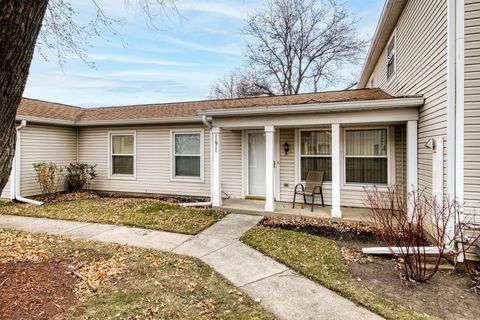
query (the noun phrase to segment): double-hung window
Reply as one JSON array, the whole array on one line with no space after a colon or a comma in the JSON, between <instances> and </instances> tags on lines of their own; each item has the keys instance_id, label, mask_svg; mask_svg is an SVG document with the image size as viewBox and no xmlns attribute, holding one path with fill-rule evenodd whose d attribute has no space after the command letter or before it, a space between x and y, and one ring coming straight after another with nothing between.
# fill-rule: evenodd
<instances>
[{"instance_id":1,"label":"double-hung window","mask_svg":"<svg viewBox=\"0 0 480 320\"><path fill-rule=\"evenodd\" d=\"M388 183L388 131L385 127L381 129L347 129L345 132L345 183L372 184L384 185Z\"/></svg>"},{"instance_id":2,"label":"double-hung window","mask_svg":"<svg viewBox=\"0 0 480 320\"><path fill-rule=\"evenodd\" d=\"M203 139L201 131L174 131L172 134L172 148L173 154L172 165L172 178L189 178L202 179L202 141Z\"/></svg>"},{"instance_id":3,"label":"double-hung window","mask_svg":"<svg viewBox=\"0 0 480 320\"><path fill-rule=\"evenodd\" d=\"M110 133L110 176L118 176L135 177L135 133Z\"/></svg>"},{"instance_id":4,"label":"double-hung window","mask_svg":"<svg viewBox=\"0 0 480 320\"><path fill-rule=\"evenodd\" d=\"M396 51L395 34L391 39L388 45L387 56L387 78L388 80L392 78L393 77L395 73L396 55Z\"/></svg>"},{"instance_id":5,"label":"double-hung window","mask_svg":"<svg viewBox=\"0 0 480 320\"><path fill-rule=\"evenodd\" d=\"M309 171L324 171L324 181L331 181L331 169L332 165L331 150L331 132L326 130L302 130L300 133L300 175L301 181L305 181L307 175Z\"/></svg>"}]
</instances>

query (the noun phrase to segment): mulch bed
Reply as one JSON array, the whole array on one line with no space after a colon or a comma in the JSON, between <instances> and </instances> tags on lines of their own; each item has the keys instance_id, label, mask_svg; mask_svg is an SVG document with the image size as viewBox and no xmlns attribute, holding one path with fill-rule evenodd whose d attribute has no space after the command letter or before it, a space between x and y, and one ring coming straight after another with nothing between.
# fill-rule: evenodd
<instances>
[{"instance_id":1,"label":"mulch bed","mask_svg":"<svg viewBox=\"0 0 480 320\"><path fill-rule=\"evenodd\" d=\"M381 257L370 256L368 263L360 263L352 262L348 264L349 272L362 283L376 293L387 298L392 301L414 309L418 311L438 316L442 319L480 319L480 295L476 294L472 288L472 282L469 276L462 272L444 271L440 271L426 283L417 283L406 281L400 278L399 273L395 268L395 263L392 258L383 256Z\"/></svg>"},{"instance_id":2,"label":"mulch bed","mask_svg":"<svg viewBox=\"0 0 480 320\"><path fill-rule=\"evenodd\" d=\"M12 262L0 264L0 319L7 320L12 319L30 319L34 320L49 319L75 305L79 302L74 290L75 286L75 278L67 273L67 263L58 261L43 261L41 262Z\"/></svg>"},{"instance_id":3,"label":"mulch bed","mask_svg":"<svg viewBox=\"0 0 480 320\"><path fill-rule=\"evenodd\" d=\"M47 203L52 203L70 201L75 201L87 199L100 198L100 197L107 198L138 198L153 199L165 201L169 203L176 204L186 203L193 202L208 202L210 198L196 197L180 196L156 195L152 194L152 195L141 194L137 195L133 194L127 194L116 192L117 193L105 192L100 192L85 190L80 190L80 191L68 193L69 192L60 192L35 196L33 198L36 200L41 201Z\"/></svg>"},{"instance_id":4,"label":"mulch bed","mask_svg":"<svg viewBox=\"0 0 480 320\"><path fill-rule=\"evenodd\" d=\"M370 225L362 222L354 223L330 220L326 219L310 217L278 216L272 216L266 217L258 224L265 227L276 228L307 233L313 235L325 237L336 241L342 246L346 246L361 249L362 246L384 246L382 241L375 232L374 228Z\"/></svg>"},{"instance_id":5,"label":"mulch bed","mask_svg":"<svg viewBox=\"0 0 480 320\"><path fill-rule=\"evenodd\" d=\"M75 201L79 200L88 199L98 198L100 196L96 192L84 190L70 193L64 192L60 192L49 194L40 195L33 197L36 200L41 201L47 203L51 203L69 201Z\"/></svg>"},{"instance_id":6,"label":"mulch bed","mask_svg":"<svg viewBox=\"0 0 480 320\"><path fill-rule=\"evenodd\" d=\"M361 283L377 294L422 313L432 314L444 319L480 319L480 295L475 292L472 281L469 276L462 272L440 271L430 280L426 283L413 283L401 279L394 260L391 256L377 256L365 255L360 252L361 247L384 246L383 242L376 234L372 226L361 223L351 223L306 217L268 217L259 222L261 226L297 231L332 239L342 248L342 253L347 261L349 272Z\"/></svg>"}]
</instances>

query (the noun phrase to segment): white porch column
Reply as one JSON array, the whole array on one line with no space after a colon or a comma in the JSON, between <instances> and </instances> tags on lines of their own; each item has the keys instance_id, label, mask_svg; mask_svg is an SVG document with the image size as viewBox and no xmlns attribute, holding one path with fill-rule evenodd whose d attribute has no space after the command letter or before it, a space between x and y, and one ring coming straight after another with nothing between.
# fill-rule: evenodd
<instances>
[{"instance_id":1,"label":"white porch column","mask_svg":"<svg viewBox=\"0 0 480 320\"><path fill-rule=\"evenodd\" d=\"M407 193L414 191L417 191L418 187L418 146L417 121L408 121L407 124ZM410 215L413 214L412 205L411 201L408 201L408 212Z\"/></svg>"},{"instance_id":2,"label":"white porch column","mask_svg":"<svg viewBox=\"0 0 480 320\"><path fill-rule=\"evenodd\" d=\"M275 182L274 173L275 173L274 166L275 144L275 138L274 134L275 130L274 126L265 126L265 131L266 153L266 162L265 171L266 181L265 194L266 192L265 211L268 212L274 212L275 208L274 199L275 186Z\"/></svg>"},{"instance_id":3,"label":"white porch column","mask_svg":"<svg viewBox=\"0 0 480 320\"><path fill-rule=\"evenodd\" d=\"M331 151L332 153L332 202L331 217L336 218L341 218L342 216L340 205L340 142L340 126L337 122L337 124L332 124L332 129L331 127L332 135Z\"/></svg>"},{"instance_id":4,"label":"white porch column","mask_svg":"<svg viewBox=\"0 0 480 320\"><path fill-rule=\"evenodd\" d=\"M221 129L218 127L213 127L211 130L211 199L213 207L218 207L222 205L221 186Z\"/></svg>"}]
</instances>

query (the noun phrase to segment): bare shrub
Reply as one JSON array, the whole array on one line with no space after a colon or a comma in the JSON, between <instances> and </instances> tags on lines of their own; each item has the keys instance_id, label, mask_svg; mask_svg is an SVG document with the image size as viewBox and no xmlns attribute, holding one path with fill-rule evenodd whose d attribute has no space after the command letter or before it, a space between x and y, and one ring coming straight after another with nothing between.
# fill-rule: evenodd
<instances>
[{"instance_id":1,"label":"bare shrub","mask_svg":"<svg viewBox=\"0 0 480 320\"><path fill-rule=\"evenodd\" d=\"M63 168L51 162L40 162L32 164L36 172L37 177L36 178L40 185L41 191L44 194L49 194L57 192L59 183L63 175Z\"/></svg>"},{"instance_id":2,"label":"bare shrub","mask_svg":"<svg viewBox=\"0 0 480 320\"><path fill-rule=\"evenodd\" d=\"M371 211L373 215L373 225L394 257L401 268L402 275L407 279L424 282L432 278L438 270L443 258L451 259L467 251L478 239L478 235L468 238L464 237L465 231L465 225L462 220L462 205L455 201L445 196L441 199L431 196L425 196L422 192L414 191L407 194L403 188L393 186L381 192L375 187L365 188L366 194L366 205Z\"/></svg>"}]
</instances>

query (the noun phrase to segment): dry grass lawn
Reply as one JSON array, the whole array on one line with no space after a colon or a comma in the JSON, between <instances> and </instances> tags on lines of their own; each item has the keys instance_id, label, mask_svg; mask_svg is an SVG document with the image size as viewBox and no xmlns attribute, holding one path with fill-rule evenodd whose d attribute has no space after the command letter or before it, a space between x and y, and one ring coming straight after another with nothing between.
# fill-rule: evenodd
<instances>
[{"instance_id":1,"label":"dry grass lawn","mask_svg":"<svg viewBox=\"0 0 480 320\"><path fill-rule=\"evenodd\" d=\"M0 214L16 215L47 218L113 224L132 226L193 235L198 233L223 218L225 214L216 210L206 209L185 208L177 205L154 199L128 198L106 198L96 197L96 198L48 203L42 206L37 206L7 202L0 202Z\"/></svg>"},{"instance_id":2,"label":"dry grass lawn","mask_svg":"<svg viewBox=\"0 0 480 320\"><path fill-rule=\"evenodd\" d=\"M50 304L49 315L58 319L244 319L275 319L272 315L210 268L196 259L168 253L88 241L80 241L62 237L26 233L0 229L0 271L2 266L8 266L6 274L0 274L1 291L17 292L25 287L46 285L45 282L49 282L49 287L39 295L25 294L23 298L12 301L4 301L0 307L0 319L18 319L19 310L25 311L20 318L41 319L46 305L55 293L57 301L62 301L60 294L67 296L73 294L77 296L76 302L70 302L68 308L56 310L54 305ZM55 264L57 273L61 268L74 282L68 287L55 281L45 281L46 277L56 277L48 272L39 273L47 263ZM37 276L23 279L21 285L14 280L15 263L22 271L29 267ZM72 275L68 271L72 267L98 289L95 293L91 291L85 281ZM28 313L32 304L36 306L35 313ZM16 311L17 317L11 317ZM45 279L40 282L35 279Z\"/></svg>"}]
</instances>

